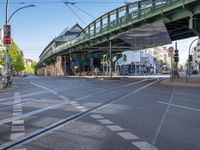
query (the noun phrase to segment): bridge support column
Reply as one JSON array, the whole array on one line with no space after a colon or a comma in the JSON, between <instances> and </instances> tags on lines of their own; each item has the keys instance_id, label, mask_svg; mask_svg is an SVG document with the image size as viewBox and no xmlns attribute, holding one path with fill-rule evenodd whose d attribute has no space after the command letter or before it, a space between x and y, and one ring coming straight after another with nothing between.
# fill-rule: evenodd
<instances>
[{"instance_id":1,"label":"bridge support column","mask_svg":"<svg viewBox=\"0 0 200 150\"><path fill-rule=\"evenodd\" d=\"M112 42L110 40L109 45L109 76L112 77Z\"/></svg>"},{"instance_id":2,"label":"bridge support column","mask_svg":"<svg viewBox=\"0 0 200 150\"><path fill-rule=\"evenodd\" d=\"M189 29L195 33L199 38L200 36L200 20L196 18L191 17L189 21Z\"/></svg>"},{"instance_id":3,"label":"bridge support column","mask_svg":"<svg viewBox=\"0 0 200 150\"><path fill-rule=\"evenodd\" d=\"M56 71L55 75L58 76L64 76L64 72L62 68L62 57L61 56L57 56L55 64L55 73Z\"/></svg>"},{"instance_id":4,"label":"bridge support column","mask_svg":"<svg viewBox=\"0 0 200 150\"><path fill-rule=\"evenodd\" d=\"M44 76L47 77L47 66L45 64L44 69Z\"/></svg>"}]
</instances>

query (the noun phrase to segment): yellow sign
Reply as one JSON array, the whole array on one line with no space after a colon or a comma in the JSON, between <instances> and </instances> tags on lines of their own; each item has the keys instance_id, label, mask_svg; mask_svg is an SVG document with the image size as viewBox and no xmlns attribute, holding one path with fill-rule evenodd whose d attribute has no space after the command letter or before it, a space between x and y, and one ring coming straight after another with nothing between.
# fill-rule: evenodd
<instances>
[{"instance_id":1,"label":"yellow sign","mask_svg":"<svg viewBox=\"0 0 200 150\"><path fill-rule=\"evenodd\" d=\"M102 66L104 64L107 64L107 62L101 62Z\"/></svg>"}]
</instances>

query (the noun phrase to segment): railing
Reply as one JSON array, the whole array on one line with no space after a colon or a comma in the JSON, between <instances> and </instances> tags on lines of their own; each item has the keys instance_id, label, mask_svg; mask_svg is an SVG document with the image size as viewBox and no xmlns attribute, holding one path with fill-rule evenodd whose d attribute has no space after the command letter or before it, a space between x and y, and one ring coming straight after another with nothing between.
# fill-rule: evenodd
<instances>
[{"instance_id":1,"label":"railing","mask_svg":"<svg viewBox=\"0 0 200 150\"><path fill-rule=\"evenodd\" d=\"M150 12L157 10L165 6L170 5L175 2L179 1L183 1L181 0L144 0L125 5L105 14L94 21L90 24L81 32L79 36L74 39L63 44L57 47L53 50L44 52L42 56L40 57L40 61L44 60L50 56L61 51L71 48L77 45L85 42L93 38L107 34L107 33L120 28L127 25L127 23L132 21L136 18L139 18Z\"/></svg>"}]
</instances>

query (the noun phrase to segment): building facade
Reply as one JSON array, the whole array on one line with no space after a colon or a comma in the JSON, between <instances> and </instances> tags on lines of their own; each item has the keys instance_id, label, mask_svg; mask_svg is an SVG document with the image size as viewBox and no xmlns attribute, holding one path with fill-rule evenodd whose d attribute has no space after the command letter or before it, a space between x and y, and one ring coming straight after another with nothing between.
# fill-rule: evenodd
<instances>
[{"instance_id":1,"label":"building facade","mask_svg":"<svg viewBox=\"0 0 200 150\"><path fill-rule=\"evenodd\" d=\"M195 48L194 47L193 56L193 66L194 68L192 69L196 70L200 70L200 38L199 40Z\"/></svg>"}]
</instances>

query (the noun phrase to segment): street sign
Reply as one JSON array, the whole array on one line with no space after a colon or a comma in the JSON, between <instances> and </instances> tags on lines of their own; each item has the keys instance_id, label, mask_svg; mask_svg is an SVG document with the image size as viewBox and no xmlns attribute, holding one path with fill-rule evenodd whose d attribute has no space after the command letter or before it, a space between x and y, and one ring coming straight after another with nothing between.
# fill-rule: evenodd
<instances>
[{"instance_id":1,"label":"street sign","mask_svg":"<svg viewBox=\"0 0 200 150\"><path fill-rule=\"evenodd\" d=\"M174 52L173 54L174 50L174 47L169 47L168 50L168 57L172 57L170 58L174 57Z\"/></svg>"},{"instance_id":2,"label":"street sign","mask_svg":"<svg viewBox=\"0 0 200 150\"><path fill-rule=\"evenodd\" d=\"M174 53L169 53L168 51L168 57L172 57L170 58L174 57Z\"/></svg>"},{"instance_id":3,"label":"street sign","mask_svg":"<svg viewBox=\"0 0 200 150\"><path fill-rule=\"evenodd\" d=\"M9 25L4 25L4 44L7 45L11 44L11 26Z\"/></svg>"},{"instance_id":4,"label":"street sign","mask_svg":"<svg viewBox=\"0 0 200 150\"><path fill-rule=\"evenodd\" d=\"M114 56L112 59L113 63L114 62L117 60L117 56Z\"/></svg>"},{"instance_id":5,"label":"street sign","mask_svg":"<svg viewBox=\"0 0 200 150\"><path fill-rule=\"evenodd\" d=\"M168 50L169 53L173 53L174 49L174 47L169 47Z\"/></svg>"}]
</instances>

